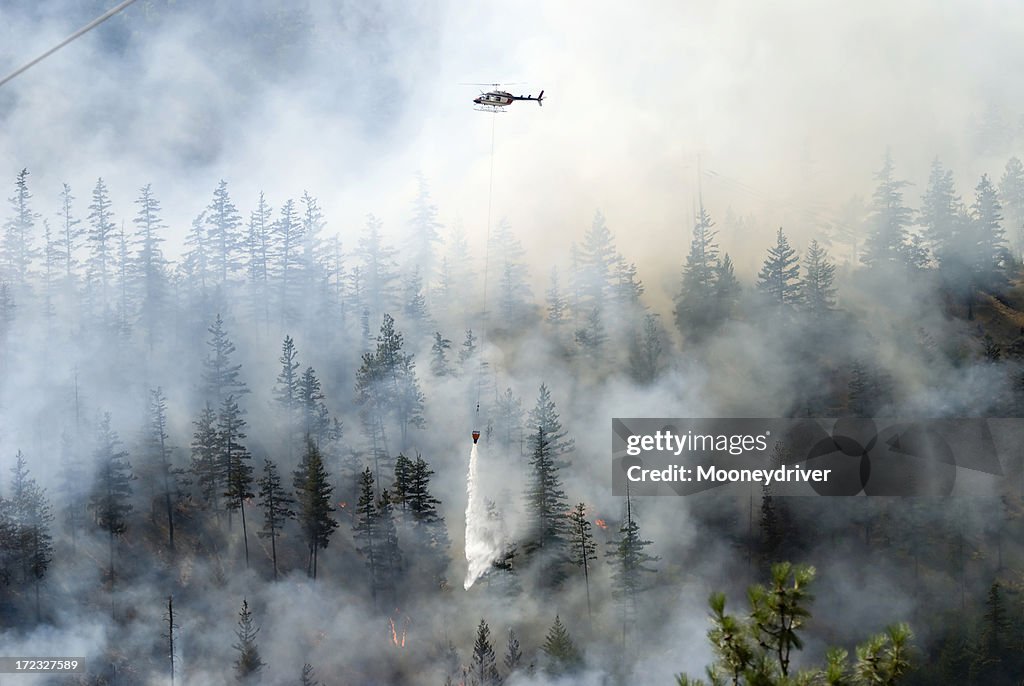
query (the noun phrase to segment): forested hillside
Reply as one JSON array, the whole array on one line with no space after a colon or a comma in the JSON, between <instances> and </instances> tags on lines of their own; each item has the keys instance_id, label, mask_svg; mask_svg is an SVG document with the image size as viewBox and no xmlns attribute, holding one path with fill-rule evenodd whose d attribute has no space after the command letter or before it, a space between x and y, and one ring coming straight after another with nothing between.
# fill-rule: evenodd
<instances>
[{"instance_id":1,"label":"forested hillside","mask_svg":"<svg viewBox=\"0 0 1024 686\"><path fill-rule=\"evenodd\" d=\"M781 559L814 564L819 570L808 646L852 646L898 620L913 627L912 670L902 683L1016 683L1024 638L1020 490L975 499L779 498L766 491L748 503L716 499L715 491L685 498L617 498L610 496L608 427L613 416L1019 416L1024 409L1024 316L1018 279L1024 220L1024 168L1016 158L963 194L938 160L921 195L911 194L887 153L862 222L824 227L808 245L791 245L785 227L747 227L743 242L761 246L760 272L739 275L704 202L664 245L681 257L671 313L648 307L643 268L629 260L628 230L610 227L598 211L591 226L567 228L577 238L569 255L527 256L509 222L498 223L484 255L471 254L464 232L443 224L424 177L396 242L371 215L362 228L333 225L314 193L236 198L226 180L186 208L194 215L183 252L169 251L160 189L140 179L139 188L36 188L30 170L10 172L0 265L0 441L7 466L0 503L0 640L5 654L83 655L89 672L70 682L96 684L245 682L323 684L665 683L714 662L703 601L713 589L733 593L762 578ZM481 482L500 552L479 582L464 590L466 475L472 430L478 428ZM531 286L538 263L551 272L543 294Z\"/></svg>"}]
</instances>

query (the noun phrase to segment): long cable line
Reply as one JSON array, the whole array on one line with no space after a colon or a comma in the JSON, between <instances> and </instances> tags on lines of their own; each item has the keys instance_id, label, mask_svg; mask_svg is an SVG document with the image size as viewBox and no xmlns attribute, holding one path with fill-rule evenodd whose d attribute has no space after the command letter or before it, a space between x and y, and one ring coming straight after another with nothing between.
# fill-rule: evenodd
<instances>
[{"instance_id":1,"label":"long cable line","mask_svg":"<svg viewBox=\"0 0 1024 686\"><path fill-rule=\"evenodd\" d=\"M487 295L490 238L493 186L494 150L496 120L497 110L492 115L492 131L491 142L487 214L485 249L485 257L483 281L483 312L482 333L480 339L482 346L486 339L488 320ZM483 353L481 350L480 359L480 367L478 379L478 393L476 409L479 414L483 383L484 365Z\"/></svg>"},{"instance_id":2,"label":"long cable line","mask_svg":"<svg viewBox=\"0 0 1024 686\"><path fill-rule=\"evenodd\" d=\"M131 5L136 0L125 0L119 4L66 38L61 42L17 69L5 77L0 82L0 87L52 54L61 48L65 46Z\"/></svg>"}]
</instances>

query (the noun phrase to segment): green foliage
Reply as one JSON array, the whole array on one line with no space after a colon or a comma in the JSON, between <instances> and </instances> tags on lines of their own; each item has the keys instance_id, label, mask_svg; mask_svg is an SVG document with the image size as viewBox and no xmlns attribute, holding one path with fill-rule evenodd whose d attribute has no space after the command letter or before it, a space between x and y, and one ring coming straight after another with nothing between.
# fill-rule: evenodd
<instances>
[{"instance_id":1,"label":"green foliage","mask_svg":"<svg viewBox=\"0 0 1024 686\"><path fill-rule=\"evenodd\" d=\"M799 263L795 250L791 248L781 226L777 233L776 244L769 249L767 257L758 276L758 289L767 296L772 303L778 305L792 305L796 303L801 293L799 278Z\"/></svg>"},{"instance_id":2,"label":"green foliage","mask_svg":"<svg viewBox=\"0 0 1024 686\"><path fill-rule=\"evenodd\" d=\"M813 598L808 590L815 577L815 568L783 562L772 566L769 585L752 585L748 590L749 614L742 618L726 613L725 593L713 592L709 598L711 628L707 634L717 661L706 669L711 686L730 684L739 686L895 686L909 672L911 665L909 656L911 637L909 626L900 622L889 627L883 633L869 638L856 649L856 662L850 665L848 651L833 647L826 652L824 665L790 673L791 652L803 649L802 629L810 616L809 606ZM677 686L705 686L704 681L679 674Z\"/></svg>"},{"instance_id":3,"label":"green foliage","mask_svg":"<svg viewBox=\"0 0 1024 686\"><path fill-rule=\"evenodd\" d=\"M234 649L238 651L239 655L234 664L236 678L239 683L250 683L255 681L264 664L262 660L255 640L260 628L256 626L246 599L244 599L239 615L238 627L236 631L238 642L233 645Z\"/></svg>"},{"instance_id":4,"label":"green foliage","mask_svg":"<svg viewBox=\"0 0 1024 686\"><path fill-rule=\"evenodd\" d=\"M582 665L582 656L572 640L568 630L561 621L557 614L555 620L546 636L545 641L541 648L546 657L545 671L552 676L569 674L579 669Z\"/></svg>"}]
</instances>

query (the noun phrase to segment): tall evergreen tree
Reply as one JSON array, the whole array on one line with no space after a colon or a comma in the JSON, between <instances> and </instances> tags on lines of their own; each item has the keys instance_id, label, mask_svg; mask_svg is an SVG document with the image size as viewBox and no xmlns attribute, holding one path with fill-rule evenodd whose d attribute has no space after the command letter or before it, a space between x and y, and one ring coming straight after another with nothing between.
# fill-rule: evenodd
<instances>
[{"instance_id":1,"label":"tall evergreen tree","mask_svg":"<svg viewBox=\"0 0 1024 686\"><path fill-rule=\"evenodd\" d=\"M301 415L301 428L304 436L312 438L319 448L325 440L330 429L330 422L326 407L324 403L325 396L322 391L320 382L312 367L307 367L299 380L298 389L298 402Z\"/></svg>"},{"instance_id":2,"label":"tall evergreen tree","mask_svg":"<svg viewBox=\"0 0 1024 686\"><path fill-rule=\"evenodd\" d=\"M517 670L522 659L522 654L519 641L514 631L509 627L509 632L505 655L503 661L505 667L509 674L513 673Z\"/></svg>"},{"instance_id":3,"label":"tall evergreen tree","mask_svg":"<svg viewBox=\"0 0 1024 686\"><path fill-rule=\"evenodd\" d=\"M133 479L127 451L121 448L120 440L117 434L111 427L111 416L107 412L101 419L99 424L94 457L97 469L89 502L89 509L93 513L97 526L109 535L110 573L112 588L114 577L114 545L115 537L120 537L127 531L129 515L133 509L130 500L132 493L131 480Z\"/></svg>"},{"instance_id":4,"label":"tall evergreen tree","mask_svg":"<svg viewBox=\"0 0 1024 686\"><path fill-rule=\"evenodd\" d=\"M591 602L589 580L590 562L597 559L596 547L591 530L591 525L586 516L585 504L580 502L569 512L570 562L574 565L582 568L584 576L588 607L588 615L591 611Z\"/></svg>"},{"instance_id":5,"label":"tall evergreen tree","mask_svg":"<svg viewBox=\"0 0 1024 686\"><path fill-rule=\"evenodd\" d=\"M630 343L630 368L633 378L640 383L645 384L653 383L658 377L664 365L663 356L666 349L666 334L659 320L661 315L653 313L646 313L644 317L642 328Z\"/></svg>"},{"instance_id":6,"label":"tall evergreen tree","mask_svg":"<svg viewBox=\"0 0 1024 686\"><path fill-rule=\"evenodd\" d=\"M674 313L676 325L684 335L699 338L706 334L712 327L715 321L714 310L714 287L716 283L716 266L718 262L719 249L716 241L717 231L713 229L715 223L702 205L696 218L687 259L682 271L681 289L677 296Z\"/></svg>"},{"instance_id":7,"label":"tall evergreen tree","mask_svg":"<svg viewBox=\"0 0 1024 686\"><path fill-rule=\"evenodd\" d=\"M90 256L88 264L88 279L93 292L94 304L102 310L109 305L111 280L115 263L115 255L117 234L111 209L112 205L106 186L102 178L99 177L92 193L92 202L89 206L89 220L90 226L87 237L90 247Z\"/></svg>"},{"instance_id":8,"label":"tall evergreen tree","mask_svg":"<svg viewBox=\"0 0 1024 686\"><path fill-rule=\"evenodd\" d=\"M525 252L507 220L502 220L491 234L489 254L496 257L492 260L497 282L497 319L491 319L492 323L506 329L513 329L522 324L529 313L532 299L529 283L529 270L523 259Z\"/></svg>"},{"instance_id":9,"label":"tall evergreen tree","mask_svg":"<svg viewBox=\"0 0 1024 686\"><path fill-rule=\"evenodd\" d=\"M2 243L0 248L3 270L0 274L18 291L23 291L28 285L31 265L37 254L34 244L33 228L40 215L32 211L30 203L32 196L28 188L27 180L29 173L26 168L18 173L15 185L15 193L9 200L13 214L5 223Z\"/></svg>"},{"instance_id":10,"label":"tall evergreen tree","mask_svg":"<svg viewBox=\"0 0 1024 686\"><path fill-rule=\"evenodd\" d=\"M772 303L781 306L794 305L800 296L799 265L795 250L790 247L781 226L777 233L775 245L769 248L767 257L759 274L758 289L767 296Z\"/></svg>"},{"instance_id":11,"label":"tall evergreen tree","mask_svg":"<svg viewBox=\"0 0 1024 686\"><path fill-rule=\"evenodd\" d=\"M47 572L53 559L54 548L50 529L53 519L52 509L45 492L30 475L24 456L19 450L12 470L10 509L10 527L7 538L12 539L16 563L21 569L23 581L33 584L34 590L37 621L41 620L40 603L40 584Z\"/></svg>"},{"instance_id":12,"label":"tall evergreen tree","mask_svg":"<svg viewBox=\"0 0 1024 686\"><path fill-rule=\"evenodd\" d=\"M197 489L200 501L207 510L219 511L219 499L225 484L225 476L220 458L221 450L221 442L217 427L217 413L208 402L194 423L195 430L191 444L191 456L190 471Z\"/></svg>"},{"instance_id":13,"label":"tall evergreen tree","mask_svg":"<svg viewBox=\"0 0 1024 686\"><path fill-rule=\"evenodd\" d=\"M453 375L454 371L452 368L448 359L448 352L451 348L452 342L442 336L440 332L435 332L433 344L431 348L431 373L436 377L444 377Z\"/></svg>"},{"instance_id":14,"label":"tall evergreen tree","mask_svg":"<svg viewBox=\"0 0 1024 686\"><path fill-rule=\"evenodd\" d=\"M820 245L817 240L812 240L804 257L804 269L800 284L799 300L804 308L814 316L820 316L832 310L836 303L836 290L834 285L835 265L830 259L827 250Z\"/></svg>"},{"instance_id":15,"label":"tall evergreen tree","mask_svg":"<svg viewBox=\"0 0 1024 686\"><path fill-rule=\"evenodd\" d=\"M281 405L285 413L290 430L291 429L298 413L301 377L298 372L300 365L297 359L298 355L294 342L291 336L286 335L282 344L282 353L279 359L281 366L273 392L274 399Z\"/></svg>"},{"instance_id":16,"label":"tall evergreen tree","mask_svg":"<svg viewBox=\"0 0 1024 686\"><path fill-rule=\"evenodd\" d=\"M1008 284L1007 265L1009 256L1002 226L1002 209L994 186L987 175L983 175L976 188L975 202L971 206L972 225L973 271L977 287L988 292L998 292Z\"/></svg>"},{"instance_id":17,"label":"tall evergreen tree","mask_svg":"<svg viewBox=\"0 0 1024 686\"><path fill-rule=\"evenodd\" d=\"M546 320L557 332L568 320L569 303L561 289L557 267L552 267L549 283L549 287L546 293L546 302L547 308Z\"/></svg>"},{"instance_id":18,"label":"tall evergreen tree","mask_svg":"<svg viewBox=\"0 0 1024 686\"><path fill-rule=\"evenodd\" d=\"M903 204L903 188L909 184L905 181L897 180L894 175L895 169L890 151L887 149L882 169L875 175L878 185L873 196L869 221L871 228L861 259L866 266L908 265L908 228L912 221L912 211Z\"/></svg>"},{"instance_id":19,"label":"tall evergreen tree","mask_svg":"<svg viewBox=\"0 0 1024 686\"><path fill-rule=\"evenodd\" d=\"M264 521L262 529L258 533L259 538L270 538L274 575L274 579L278 579L278 562L276 546L276 541L280 537L282 528L288 520L295 518L295 512L290 509L294 504L294 499L283 489L276 465L269 459L265 459L263 474L258 483L259 489L258 493L259 503L264 513Z\"/></svg>"},{"instance_id":20,"label":"tall evergreen tree","mask_svg":"<svg viewBox=\"0 0 1024 686\"><path fill-rule=\"evenodd\" d=\"M233 665L237 682L243 684L256 682L260 672L265 665L261 658L256 641L256 637L260 629L256 624L246 599L243 599L236 634L239 643L232 645L240 654Z\"/></svg>"},{"instance_id":21,"label":"tall evergreen tree","mask_svg":"<svg viewBox=\"0 0 1024 686\"><path fill-rule=\"evenodd\" d=\"M323 462L321 452L313 441L307 440L306 449L301 462L294 474L293 484L295 489L298 521L305 538L309 553L308 571L312 578L317 579L318 551L326 548L333 533L338 526L333 514L332 494L334 490Z\"/></svg>"},{"instance_id":22,"label":"tall evergreen tree","mask_svg":"<svg viewBox=\"0 0 1024 686\"><path fill-rule=\"evenodd\" d=\"M134 270L141 281L141 316L150 348L154 346L157 330L163 321L167 295L167 262L160 246L164 239L161 233L166 227L160 217L160 204L152 192L151 185L147 184L140 189L140 194L135 203L138 207L138 211L133 221L136 227L134 236L138 249Z\"/></svg>"},{"instance_id":23,"label":"tall evergreen tree","mask_svg":"<svg viewBox=\"0 0 1024 686\"><path fill-rule=\"evenodd\" d=\"M289 199L280 207L278 219L273 223L273 233L275 248L275 261L274 276L277 283L277 293L280 321L282 325L293 323L297 316L295 309L296 303L300 302L303 296L301 292L302 280L302 260L303 226L293 199Z\"/></svg>"},{"instance_id":24,"label":"tall evergreen tree","mask_svg":"<svg viewBox=\"0 0 1024 686\"><path fill-rule=\"evenodd\" d=\"M944 168L937 158L932 164L927 188L922 199L918 222L923 227L928 246L940 266L955 256L956 247L954 241L958 228L958 210L962 202L956 192L952 171Z\"/></svg>"},{"instance_id":25,"label":"tall evergreen tree","mask_svg":"<svg viewBox=\"0 0 1024 686\"><path fill-rule=\"evenodd\" d=\"M999 200L1006 213L1006 225L1009 238L1016 259L1020 260L1024 254L1024 165L1018 157L1012 157L1006 164L999 186Z\"/></svg>"},{"instance_id":26,"label":"tall evergreen tree","mask_svg":"<svg viewBox=\"0 0 1024 686\"><path fill-rule=\"evenodd\" d=\"M228 513L239 511L241 520L246 564L248 569L249 555L245 503L255 495L251 491L254 482L253 471L250 461L252 456L242 442L246 437L244 430L246 423L242 416L243 412L239 406L233 394L229 394L223 401L218 414L217 429L220 452L219 459L224 480L225 489L223 495Z\"/></svg>"},{"instance_id":27,"label":"tall evergreen tree","mask_svg":"<svg viewBox=\"0 0 1024 686\"><path fill-rule=\"evenodd\" d=\"M372 470L368 467L362 471L359 480L356 513L353 523L353 533L356 540L358 550L364 557L370 574L371 594L376 605L378 601L379 577L379 549L377 525L377 511L374 494L374 478Z\"/></svg>"},{"instance_id":28,"label":"tall evergreen tree","mask_svg":"<svg viewBox=\"0 0 1024 686\"><path fill-rule=\"evenodd\" d=\"M538 435L532 427L539 427L543 430L543 434L549 450L554 458L558 467L565 467L569 464L566 458L575 448L575 441L569 435L567 430L563 428L556 405L546 384L542 383L539 389L538 398L534 408L528 413L527 424L530 429L529 448L531 452L535 451L538 445L537 440Z\"/></svg>"},{"instance_id":29,"label":"tall evergreen tree","mask_svg":"<svg viewBox=\"0 0 1024 686\"><path fill-rule=\"evenodd\" d=\"M385 244L381 231L383 223L372 215L368 215L366 231L359 239L356 254L360 261L365 306L369 308L371 315L380 316L391 310L397 300L396 285L398 278L396 263L396 251Z\"/></svg>"},{"instance_id":30,"label":"tall evergreen tree","mask_svg":"<svg viewBox=\"0 0 1024 686\"><path fill-rule=\"evenodd\" d=\"M652 542L642 538L638 524L633 516L630 500L627 495L626 515L619 532L619 538L608 543L609 548L606 552L606 557L613 563L612 583L614 596L619 602L622 609L624 634L628 624L636 620L639 594L646 588L647 582L645 576L656 572L652 564L660 559L649 554L645 550Z\"/></svg>"},{"instance_id":31,"label":"tall evergreen tree","mask_svg":"<svg viewBox=\"0 0 1024 686\"><path fill-rule=\"evenodd\" d=\"M167 403L161 387L150 391L149 414L149 428L146 439L146 450L156 469L154 471L160 483L167 521L168 533L168 547L173 551L175 547L174 537L175 527L175 503L178 497L179 490L177 481L180 471L173 466L172 461L173 448L169 443L167 411Z\"/></svg>"},{"instance_id":32,"label":"tall evergreen tree","mask_svg":"<svg viewBox=\"0 0 1024 686\"><path fill-rule=\"evenodd\" d=\"M211 202L206 211L207 234L211 250L210 255L212 272L220 285L225 285L242 266L242 257L241 250L243 243L241 231L242 219L230 197L226 181L221 180L214 192Z\"/></svg>"},{"instance_id":33,"label":"tall evergreen tree","mask_svg":"<svg viewBox=\"0 0 1024 686\"><path fill-rule=\"evenodd\" d=\"M65 279L68 284L73 283L76 267L78 262L75 255L81 244L82 238L86 234L85 229L80 226L81 220L74 216L72 206L75 199L68 184L62 184L61 200L61 209L58 215L61 219L57 241L58 249L63 258Z\"/></svg>"},{"instance_id":34,"label":"tall evergreen tree","mask_svg":"<svg viewBox=\"0 0 1024 686\"><path fill-rule=\"evenodd\" d=\"M274 256L275 240L272 208L261 190L259 194L256 207L250 214L247 243L247 269L253 305L253 312L262 318L265 327L269 329L271 294L271 263Z\"/></svg>"},{"instance_id":35,"label":"tall evergreen tree","mask_svg":"<svg viewBox=\"0 0 1024 686\"><path fill-rule=\"evenodd\" d=\"M210 337L207 344L211 351L204 361L203 381L205 386L205 394L208 401L220 403L228 393L238 397L249 392L244 382L239 379L242 364L232 364L231 359L236 350L234 345L228 337L222 317L219 313L208 330Z\"/></svg>"},{"instance_id":36,"label":"tall evergreen tree","mask_svg":"<svg viewBox=\"0 0 1024 686\"><path fill-rule=\"evenodd\" d=\"M567 560L567 549L570 533L567 519L565 515L568 510L567 498L562 487L558 464L554 457L551 443L540 425L532 441L534 447L530 463L532 471L526 492L526 507L529 526L523 552L529 555L542 553L546 556L545 565L549 571L545 577L554 585L559 585L565 576L561 566Z\"/></svg>"},{"instance_id":37,"label":"tall evergreen tree","mask_svg":"<svg viewBox=\"0 0 1024 686\"><path fill-rule=\"evenodd\" d=\"M437 220L438 210L431 197L427 181L423 173L417 173L418 192L413 204L413 215L409 225L409 239L407 243L411 248L409 258L413 267L423 274L428 275L427 290L430 286L429 275L434 273L436 267L435 260L435 247L440 241L440 230L442 226Z\"/></svg>"},{"instance_id":38,"label":"tall evergreen tree","mask_svg":"<svg viewBox=\"0 0 1024 686\"><path fill-rule=\"evenodd\" d=\"M546 658L545 671L552 676L559 676L573 673L582 666L582 656L572 640L568 630L557 615L545 638L545 641L541 648Z\"/></svg>"},{"instance_id":39,"label":"tall evergreen tree","mask_svg":"<svg viewBox=\"0 0 1024 686\"><path fill-rule=\"evenodd\" d=\"M481 619L479 624L472 654L470 670L472 682L475 686L496 686L502 682L497 668L496 656L490 640L490 630L485 620Z\"/></svg>"}]
</instances>

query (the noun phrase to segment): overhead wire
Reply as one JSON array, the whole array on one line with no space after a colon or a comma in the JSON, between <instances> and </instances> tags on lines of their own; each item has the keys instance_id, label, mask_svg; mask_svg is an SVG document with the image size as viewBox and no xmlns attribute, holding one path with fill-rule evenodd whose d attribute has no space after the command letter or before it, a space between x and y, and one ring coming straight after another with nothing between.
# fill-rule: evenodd
<instances>
[{"instance_id":1,"label":"overhead wire","mask_svg":"<svg viewBox=\"0 0 1024 686\"><path fill-rule=\"evenodd\" d=\"M488 276L492 207L494 159L495 135L497 110L492 115L492 130L490 152L490 159L487 213L487 219L485 233L485 253L483 283L483 316L480 341L482 345L486 340L489 315L487 305ZM482 392L485 362L481 351L480 358L480 367L477 386L477 400L476 409L479 414Z\"/></svg>"},{"instance_id":2,"label":"overhead wire","mask_svg":"<svg viewBox=\"0 0 1024 686\"><path fill-rule=\"evenodd\" d=\"M120 12L137 0L125 0L87 24L50 49L15 70L0 80L0 88L19 75L70 43L101 24Z\"/></svg>"}]
</instances>

